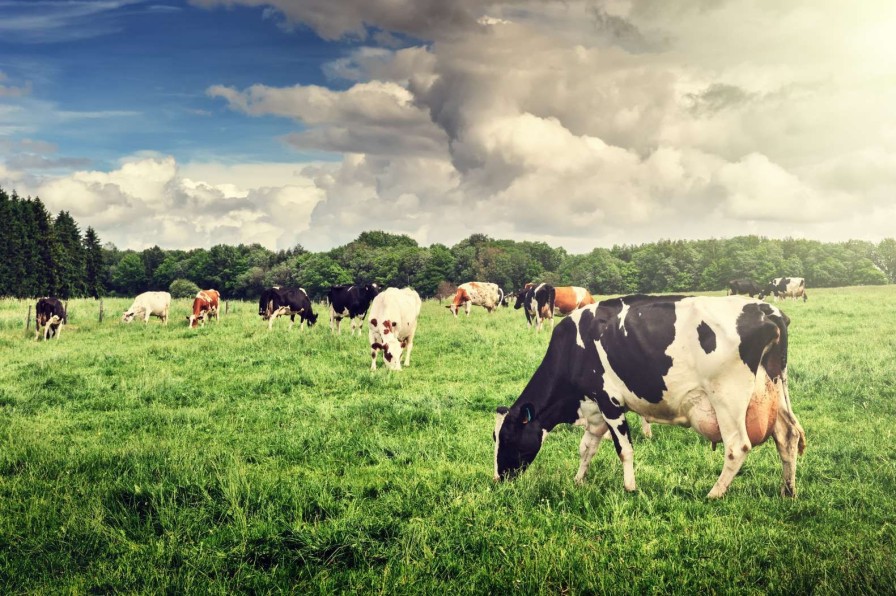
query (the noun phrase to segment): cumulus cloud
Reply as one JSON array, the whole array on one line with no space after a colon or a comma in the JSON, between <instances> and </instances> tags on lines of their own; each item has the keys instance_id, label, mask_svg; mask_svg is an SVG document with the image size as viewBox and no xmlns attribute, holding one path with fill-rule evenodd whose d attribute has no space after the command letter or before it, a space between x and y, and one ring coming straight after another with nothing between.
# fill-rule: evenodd
<instances>
[{"instance_id":1,"label":"cumulus cloud","mask_svg":"<svg viewBox=\"0 0 896 596\"><path fill-rule=\"evenodd\" d=\"M352 50L322 67L332 86L209 86L207 96L248 117L276 116L294 123L281 139L294 149L330 152L333 162L295 165L289 176L249 181L245 172L186 171L195 166L157 157L131 161L112 173L80 172L41 187L41 197L75 196L84 216L108 202L113 213L95 216L111 229L137 219L165 222L148 234L131 225L122 245L167 239L179 246L253 239L282 246L298 241L316 251L350 240L363 230L380 228L409 234L422 242L455 242L474 231L509 238L547 240L576 251L612 244L751 233L833 240L891 236L892 197L896 191L896 91L891 74L896 71L896 5L880 0L849 7L833 0L746 4L719 0L515 0L191 0L206 8L239 5L266 7L268 16L298 34L310 29L326 40L352 40Z\"/></svg>"},{"instance_id":2,"label":"cumulus cloud","mask_svg":"<svg viewBox=\"0 0 896 596\"><path fill-rule=\"evenodd\" d=\"M181 168L171 156L139 156L125 161L114 171L80 171L45 181L34 189L51 211L68 210L83 227L93 226L104 241L110 241L122 248L140 249L157 244L169 248L190 248L222 244L259 243L274 249L295 246L308 228L311 211L323 195L293 165L269 164L260 171L248 165L223 167L215 164L189 164Z\"/></svg>"}]
</instances>

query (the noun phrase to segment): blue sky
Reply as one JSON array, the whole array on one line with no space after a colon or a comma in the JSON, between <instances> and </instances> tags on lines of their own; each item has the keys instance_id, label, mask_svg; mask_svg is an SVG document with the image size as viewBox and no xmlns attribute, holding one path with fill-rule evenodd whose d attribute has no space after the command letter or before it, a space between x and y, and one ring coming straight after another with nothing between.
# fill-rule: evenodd
<instances>
[{"instance_id":1,"label":"blue sky","mask_svg":"<svg viewBox=\"0 0 896 596\"><path fill-rule=\"evenodd\" d=\"M180 161L213 154L220 159L280 160L289 149L271 142L288 131L301 129L301 123L270 117L248 120L205 93L215 83L243 87L258 83L276 86L304 83L339 87L339 81L327 81L320 64L337 59L350 43L324 43L310 30L288 32L277 26L276 18L265 18L262 8L238 7L210 11L181 2L71 2L32 0L0 1L0 69L10 79L29 82L31 93L21 101L28 109L35 103L40 105L13 138L39 137L58 146L60 155L90 160L89 167L109 168L123 155L149 149L171 155Z\"/></svg>"},{"instance_id":2,"label":"blue sky","mask_svg":"<svg viewBox=\"0 0 896 596\"><path fill-rule=\"evenodd\" d=\"M0 0L0 188L41 198L52 212L64 210L121 248L178 248L256 242L275 248L331 249L372 228L410 235L422 244L453 244L474 233L519 240L542 240L577 253L615 244L755 234L834 241L891 237L896 205L896 8L892 1L785 0L781 2L714 0L204 0Z\"/></svg>"}]
</instances>

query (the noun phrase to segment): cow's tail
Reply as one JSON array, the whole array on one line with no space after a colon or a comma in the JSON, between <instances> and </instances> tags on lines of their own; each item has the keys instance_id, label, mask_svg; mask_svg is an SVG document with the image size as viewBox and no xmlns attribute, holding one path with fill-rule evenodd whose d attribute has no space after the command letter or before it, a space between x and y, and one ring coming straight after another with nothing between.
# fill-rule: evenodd
<instances>
[{"instance_id":1,"label":"cow's tail","mask_svg":"<svg viewBox=\"0 0 896 596\"><path fill-rule=\"evenodd\" d=\"M498 305L499 306L503 305L505 294L504 296L504 292L502 288L498 287L499 296Z\"/></svg>"}]
</instances>

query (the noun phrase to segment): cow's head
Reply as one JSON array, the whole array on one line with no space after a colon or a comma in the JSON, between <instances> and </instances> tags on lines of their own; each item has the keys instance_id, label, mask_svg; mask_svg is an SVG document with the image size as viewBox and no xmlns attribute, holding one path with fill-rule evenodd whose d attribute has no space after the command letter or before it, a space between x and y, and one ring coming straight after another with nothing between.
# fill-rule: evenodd
<instances>
[{"instance_id":1,"label":"cow's head","mask_svg":"<svg viewBox=\"0 0 896 596\"><path fill-rule=\"evenodd\" d=\"M200 324L205 325L205 313L204 311L197 315L194 314L186 317L189 322L189 327L192 328L198 327Z\"/></svg>"},{"instance_id":2,"label":"cow's head","mask_svg":"<svg viewBox=\"0 0 896 596\"><path fill-rule=\"evenodd\" d=\"M128 310L124 312L121 321L125 323L129 323L133 322L134 319L136 314L134 311Z\"/></svg>"},{"instance_id":3,"label":"cow's head","mask_svg":"<svg viewBox=\"0 0 896 596\"><path fill-rule=\"evenodd\" d=\"M379 286L375 283L369 283L362 286L362 292L364 297L370 300L376 297L380 290Z\"/></svg>"},{"instance_id":4,"label":"cow's head","mask_svg":"<svg viewBox=\"0 0 896 596\"><path fill-rule=\"evenodd\" d=\"M514 309L520 309L524 304L526 300L526 296L528 292L528 289L523 289L518 291L516 295L516 300L514 304Z\"/></svg>"},{"instance_id":5,"label":"cow's head","mask_svg":"<svg viewBox=\"0 0 896 596\"><path fill-rule=\"evenodd\" d=\"M495 426L493 437L495 441L495 464L494 477L496 481L513 478L524 471L535 459L542 445L546 433L535 416L534 406L529 402L519 407L508 408L504 406L497 408Z\"/></svg>"},{"instance_id":6,"label":"cow's head","mask_svg":"<svg viewBox=\"0 0 896 596\"><path fill-rule=\"evenodd\" d=\"M314 313L309 311L307 314L303 313L303 316L307 323L309 327L315 325L318 319L318 315Z\"/></svg>"}]
</instances>

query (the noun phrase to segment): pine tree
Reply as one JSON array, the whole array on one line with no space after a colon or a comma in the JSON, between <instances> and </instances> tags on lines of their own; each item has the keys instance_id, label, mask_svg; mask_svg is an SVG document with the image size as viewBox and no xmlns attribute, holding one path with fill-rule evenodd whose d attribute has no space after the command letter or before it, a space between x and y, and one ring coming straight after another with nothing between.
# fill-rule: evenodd
<instances>
[{"instance_id":1,"label":"pine tree","mask_svg":"<svg viewBox=\"0 0 896 596\"><path fill-rule=\"evenodd\" d=\"M60 211L53 224L53 238L51 250L56 273L56 294L60 297L67 299L71 297L81 296L86 293L85 276L86 278L85 250L79 229L75 221L67 211Z\"/></svg>"},{"instance_id":2,"label":"pine tree","mask_svg":"<svg viewBox=\"0 0 896 596\"><path fill-rule=\"evenodd\" d=\"M15 295L15 290L13 281L12 266L16 256L13 252L11 247L13 224L13 205L11 200L7 193L0 189L0 296L11 296Z\"/></svg>"},{"instance_id":3,"label":"pine tree","mask_svg":"<svg viewBox=\"0 0 896 596\"><path fill-rule=\"evenodd\" d=\"M104 262L102 251L102 246L98 236L92 227L88 227L84 235L83 243L85 258L85 288L87 295L97 298L105 294L104 280L108 277L107 267Z\"/></svg>"}]
</instances>

